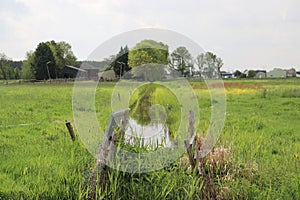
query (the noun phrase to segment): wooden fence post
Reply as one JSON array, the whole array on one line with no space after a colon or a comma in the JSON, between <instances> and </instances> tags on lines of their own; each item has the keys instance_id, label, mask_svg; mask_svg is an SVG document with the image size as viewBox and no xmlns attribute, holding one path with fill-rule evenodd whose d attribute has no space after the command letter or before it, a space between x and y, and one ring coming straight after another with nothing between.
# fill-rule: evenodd
<instances>
[{"instance_id":1,"label":"wooden fence post","mask_svg":"<svg viewBox=\"0 0 300 200\"><path fill-rule=\"evenodd\" d=\"M72 141L75 141L76 137L75 139L75 136L72 126L70 122L66 121L66 126L68 130L71 137Z\"/></svg>"},{"instance_id":2,"label":"wooden fence post","mask_svg":"<svg viewBox=\"0 0 300 200\"><path fill-rule=\"evenodd\" d=\"M190 110L189 113L189 127L190 139L188 140L184 140L184 144L187 151L190 163L192 167L193 170L196 164L193 153L193 147L195 143L195 139L194 122L194 115L192 110Z\"/></svg>"},{"instance_id":3,"label":"wooden fence post","mask_svg":"<svg viewBox=\"0 0 300 200\"><path fill-rule=\"evenodd\" d=\"M95 168L94 169L90 177L89 184L90 188L89 195L88 193L89 198L87 199L95 199L96 189L97 187L104 188L106 182L107 176L107 174L106 165L114 161L117 148L116 146L117 142L117 140L122 141L124 140L125 131L129 118L129 111L127 108L126 110L115 112L111 114L109 124L105 134L104 140L102 144L102 146L99 150ZM120 117L120 132L116 133L114 129L117 125L116 120L115 122L115 117Z\"/></svg>"}]
</instances>

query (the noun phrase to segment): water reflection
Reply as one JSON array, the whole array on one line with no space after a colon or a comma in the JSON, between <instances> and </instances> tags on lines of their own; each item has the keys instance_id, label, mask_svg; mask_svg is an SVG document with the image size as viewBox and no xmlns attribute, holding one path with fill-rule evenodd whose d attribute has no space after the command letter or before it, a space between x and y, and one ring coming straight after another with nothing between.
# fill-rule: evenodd
<instances>
[{"instance_id":1,"label":"water reflection","mask_svg":"<svg viewBox=\"0 0 300 200\"><path fill-rule=\"evenodd\" d=\"M171 145L171 141L169 137L169 130L166 124L161 123L157 122L154 121L147 125L142 125L132 118L129 118L128 123L128 127L125 132L125 143L133 145L135 144L137 140L136 138L140 138L140 146L146 146L152 148L156 148L157 146L170 147Z\"/></svg>"}]
</instances>

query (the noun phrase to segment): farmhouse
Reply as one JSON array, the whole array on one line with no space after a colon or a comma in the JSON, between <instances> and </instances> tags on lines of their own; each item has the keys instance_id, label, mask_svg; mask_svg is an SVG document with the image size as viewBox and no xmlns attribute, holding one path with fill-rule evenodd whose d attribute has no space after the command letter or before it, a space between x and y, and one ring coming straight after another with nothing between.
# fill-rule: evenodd
<instances>
[{"instance_id":1,"label":"farmhouse","mask_svg":"<svg viewBox=\"0 0 300 200\"><path fill-rule=\"evenodd\" d=\"M267 73L267 78L286 78L286 71L282 69L278 68L275 68Z\"/></svg>"}]
</instances>

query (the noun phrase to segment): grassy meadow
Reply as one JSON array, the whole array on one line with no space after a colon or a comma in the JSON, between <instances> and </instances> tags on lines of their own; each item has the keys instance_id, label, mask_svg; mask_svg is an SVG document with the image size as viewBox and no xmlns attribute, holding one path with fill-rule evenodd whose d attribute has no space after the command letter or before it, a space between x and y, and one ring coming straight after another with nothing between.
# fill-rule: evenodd
<instances>
[{"instance_id":1,"label":"grassy meadow","mask_svg":"<svg viewBox=\"0 0 300 200\"><path fill-rule=\"evenodd\" d=\"M184 166L181 159L166 168L152 172L140 174L130 174L108 169L107 183L104 188L97 190L97 198L102 199L247 199L300 199L300 79L239 79L224 80L227 101L226 118L224 128L217 144L218 147L226 147L230 152L230 160L221 168L215 167L216 171L209 171L210 179L210 184L201 176ZM72 105L72 97L73 83L12 83L7 85L0 82L0 199L86 199L88 194L88 178L95 164L95 159L85 148L79 139L73 143L65 126L65 120L73 122ZM200 122L196 132L205 135L210 121L211 102L209 93L204 82L192 78L189 83L198 99L200 110ZM109 82L100 82L96 90L96 103L95 107L100 124L108 124L111 108L111 96L115 83ZM170 103L164 98L159 98L165 94L159 87L155 94L156 102L165 106ZM170 113L171 122L178 118L174 113ZM219 193L214 193L210 187L218 188ZM136 100L136 93L134 93L132 103ZM178 108L176 100L174 108ZM169 102L174 101L173 96ZM232 177L227 179L223 177Z\"/></svg>"}]
</instances>

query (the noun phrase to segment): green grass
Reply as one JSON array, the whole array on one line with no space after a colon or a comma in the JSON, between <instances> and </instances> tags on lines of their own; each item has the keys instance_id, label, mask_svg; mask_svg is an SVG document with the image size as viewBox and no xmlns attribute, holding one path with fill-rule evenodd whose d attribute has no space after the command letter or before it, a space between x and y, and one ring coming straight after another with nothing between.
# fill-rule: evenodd
<instances>
[{"instance_id":1,"label":"green grass","mask_svg":"<svg viewBox=\"0 0 300 200\"><path fill-rule=\"evenodd\" d=\"M20 84L16 83L0 86L0 199L81 199L87 196L87 182L89 175L95 164L95 160L85 148L79 139L72 142L64 124L65 120L73 121L72 108L72 83L36 83ZM300 79L244 79L242 80L225 80L227 95L227 105L225 125L217 145L231 148L235 164L240 165L241 174L233 181L221 181L215 176L215 184L219 187L229 187L227 194L232 199L300 199ZM131 174L109 169L107 183L104 189L96 191L99 198L108 199L197 199L203 197L204 180L182 167L177 162L163 169L152 172L140 174ZM96 93L96 109L98 120L105 130L111 110L111 96L115 83L99 83ZM191 80L191 84L198 99L200 110L200 122L197 129L198 133L205 133L209 125L211 105L209 94L204 83L196 80ZM177 106L174 98L159 98L165 95L164 89L158 88L155 94L155 102L164 106L169 104ZM250 166L258 170L255 174L243 172ZM176 114L168 113L172 120L177 118ZM27 126L18 126L18 124L31 124Z\"/></svg>"},{"instance_id":2,"label":"green grass","mask_svg":"<svg viewBox=\"0 0 300 200\"><path fill-rule=\"evenodd\" d=\"M1 103L0 114L0 151L1 155L0 160L0 199L18 199L22 198L27 199L70 199L79 195L80 188L84 185L84 175L90 168L94 161L92 156L83 148L79 141L72 142L66 130L64 123L65 120L72 120L72 110L70 98L72 90L72 84L57 85L51 84L34 84L30 85L17 85L1 86L0 91L1 95L0 100ZM32 124L27 126L18 126L18 124Z\"/></svg>"}]
</instances>

